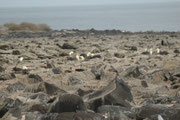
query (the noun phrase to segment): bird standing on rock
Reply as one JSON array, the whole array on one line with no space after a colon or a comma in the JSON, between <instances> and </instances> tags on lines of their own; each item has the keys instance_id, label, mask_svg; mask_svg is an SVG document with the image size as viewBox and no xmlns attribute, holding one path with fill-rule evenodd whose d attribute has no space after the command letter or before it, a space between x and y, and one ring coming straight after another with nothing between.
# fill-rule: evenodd
<instances>
[{"instance_id":1,"label":"bird standing on rock","mask_svg":"<svg viewBox=\"0 0 180 120\"><path fill-rule=\"evenodd\" d=\"M77 55L76 54L76 58L78 61L86 59L82 56L78 55Z\"/></svg>"},{"instance_id":2,"label":"bird standing on rock","mask_svg":"<svg viewBox=\"0 0 180 120\"><path fill-rule=\"evenodd\" d=\"M23 74L28 74L29 72L27 67L25 66L23 66Z\"/></svg>"},{"instance_id":3,"label":"bird standing on rock","mask_svg":"<svg viewBox=\"0 0 180 120\"><path fill-rule=\"evenodd\" d=\"M70 57L74 52L72 50L69 54Z\"/></svg>"},{"instance_id":4,"label":"bird standing on rock","mask_svg":"<svg viewBox=\"0 0 180 120\"><path fill-rule=\"evenodd\" d=\"M18 64L23 61L24 58L22 57L21 56L18 60L17 64Z\"/></svg>"},{"instance_id":5,"label":"bird standing on rock","mask_svg":"<svg viewBox=\"0 0 180 120\"><path fill-rule=\"evenodd\" d=\"M93 57L95 55L93 53L89 52L87 53L87 57Z\"/></svg>"},{"instance_id":6,"label":"bird standing on rock","mask_svg":"<svg viewBox=\"0 0 180 120\"><path fill-rule=\"evenodd\" d=\"M160 53L160 49L158 48L156 50L158 55Z\"/></svg>"},{"instance_id":7,"label":"bird standing on rock","mask_svg":"<svg viewBox=\"0 0 180 120\"><path fill-rule=\"evenodd\" d=\"M153 51L152 47L149 51L150 55L154 54L153 53Z\"/></svg>"}]
</instances>

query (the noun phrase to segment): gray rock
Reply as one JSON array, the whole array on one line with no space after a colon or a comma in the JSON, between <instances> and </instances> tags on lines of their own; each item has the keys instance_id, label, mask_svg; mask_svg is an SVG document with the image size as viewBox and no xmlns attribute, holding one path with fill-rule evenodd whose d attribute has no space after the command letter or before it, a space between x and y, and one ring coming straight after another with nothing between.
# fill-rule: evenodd
<instances>
[{"instance_id":1,"label":"gray rock","mask_svg":"<svg viewBox=\"0 0 180 120\"><path fill-rule=\"evenodd\" d=\"M69 84L73 85L80 84L81 84L85 81L91 80L95 80L96 79L94 75L94 74L89 71L86 71L77 73L71 75L68 80Z\"/></svg>"},{"instance_id":2,"label":"gray rock","mask_svg":"<svg viewBox=\"0 0 180 120\"><path fill-rule=\"evenodd\" d=\"M5 67L4 69L1 65L0 68L0 72L4 72L5 71Z\"/></svg>"},{"instance_id":3,"label":"gray rock","mask_svg":"<svg viewBox=\"0 0 180 120\"><path fill-rule=\"evenodd\" d=\"M131 46L130 50L135 51L137 51L137 47L135 46Z\"/></svg>"},{"instance_id":4,"label":"gray rock","mask_svg":"<svg viewBox=\"0 0 180 120\"><path fill-rule=\"evenodd\" d=\"M155 83L162 82L163 81L167 81L172 79L172 75L167 71L161 70L157 70L148 75L150 78L151 80L152 78L152 82Z\"/></svg>"},{"instance_id":5,"label":"gray rock","mask_svg":"<svg viewBox=\"0 0 180 120\"><path fill-rule=\"evenodd\" d=\"M100 80L101 78L101 73L102 65L97 65L99 66L95 66L91 67L91 72L95 75L97 80Z\"/></svg>"},{"instance_id":6,"label":"gray rock","mask_svg":"<svg viewBox=\"0 0 180 120\"><path fill-rule=\"evenodd\" d=\"M22 53L18 50L13 50L12 53L14 55L20 55Z\"/></svg>"},{"instance_id":7,"label":"gray rock","mask_svg":"<svg viewBox=\"0 0 180 120\"><path fill-rule=\"evenodd\" d=\"M58 97L56 99L50 106L48 111L52 113L56 113L71 112L75 112L79 110L84 110L86 109L83 101L82 98L77 95L71 94L63 94Z\"/></svg>"},{"instance_id":8,"label":"gray rock","mask_svg":"<svg viewBox=\"0 0 180 120\"><path fill-rule=\"evenodd\" d=\"M64 49L76 49L78 48L73 45L69 43L64 43L61 48Z\"/></svg>"},{"instance_id":9,"label":"gray rock","mask_svg":"<svg viewBox=\"0 0 180 120\"><path fill-rule=\"evenodd\" d=\"M179 54L180 52L177 48L176 50L175 48L174 53Z\"/></svg>"},{"instance_id":10,"label":"gray rock","mask_svg":"<svg viewBox=\"0 0 180 120\"><path fill-rule=\"evenodd\" d=\"M105 120L105 119L102 115L94 113L86 112L81 112L83 111L79 112L78 112L73 115L73 120Z\"/></svg>"},{"instance_id":11,"label":"gray rock","mask_svg":"<svg viewBox=\"0 0 180 120\"><path fill-rule=\"evenodd\" d=\"M45 93L49 95L56 95L62 93L67 93L65 91L59 88L52 84L50 84L46 82L43 82L39 83L35 85L31 85L26 87L25 92L36 93L41 92Z\"/></svg>"},{"instance_id":12,"label":"gray rock","mask_svg":"<svg viewBox=\"0 0 180 120\"><path fill-rule=\"evenodd\" d=\"M114 56L118 58L124 58L125 56L125 54L121 53L114 53Z\"/></svg>"},{"instance_id":13,"label":"gray rock","mask_svg":"<svg viewBox=\"0 0 180 120\"><path fill-rule=\"evenodd\" d=\"M169 92L169 90L167 86L161 86L163 87L159 87L156 91L156 93L161 94L159 95L165 94Z\"/></svg>"},{"instance_id":14,"label":"gray rock","mask_svg":"<svg viewBox=\"0 0 180 120\"><path fill-rule=\"evenodd\" d=\"M128 107L130 107L132 106L128 103L134 100L133 99L133 98L130 90L127 84L121 79L117 77L112 81L105 87L99 90L86 95L83 98L84 100L87 104L89 108L96 111L98 107L104 104L107 105L116 105Z\"/></svg>"},{"instance_id":15,"label":"gray rock","mask_svg":"<svg viewBox=\"0 0 180 120\"><path fill-rule=\"evenodd\" d=\"M0 49L5 50L9 50L10 48L10 46L8 45L0 45Z\"/></svg>"},{"instance_id":16,"label":"gray rock","mask_svg":"<svg viewBox=\"0 0 180 120\"><path fill-rule=\"evenodd\" d=\"M16 78L15 74L14 73L10 73L2 72L0 74L0 81L3 80L1 81L10 80Z\"/></svg>"},{"instance_id":17,"label":"gray rock","mask_svg":"<svg viewBox=\"0 0 180 120\"><path fill-rule=\"evenodd\" d=\"M146 81L141 81L141 85L145 88L149 86L148 85Z\"/></svg>"},{"instance_id":18,"label":"gray rock","mask_svg":"<svg viewBox=\"0 0 180 120\"><path fill-rule=\"evenodd\" d=\"M148 55L151 54L147 51L141 53L144 55Z\"/></svg>"},{"instance_id":19,"label":"gray rock","mask_svg":"<svg viewBox=\"0 0 180 120\"><path fill-rule=\"evenodd\" d=\"M35 83L38 83L43 81L43 79L37 74L29 74L28 77L28 83L33 83L31 84Z\"/></svg>"},{"instance_id":20,"label":"gray rock","mask_svg":"<svg viewBox=\"0 0 180 120\"><path fill-rule=\"evenodd\" d=\"M16 83L8 85L8 87L6 88L9 93L13 93L18 91L19 90L24 90L26 86L26 85L20 82L16 82Z\"/></svg>"},{"instance_id":21,"label":"gray rock","mask_svg":"<svg viewBox=\"0 0 180 120\"><path fill-rule=\"evenodd\" d=\"M162 51L158 54L163 55L167 55L170 54L166 51Z\"/></svg>"},{"instance_id":22,"label":"gray rock","mask_svg":"<svg viewBox=\"0 0 180 120\"><path fill-rule=\"evenodd\" d=\"M137 66L133 66L126 69L126 70L120 73L120 76L125 77L132 77L137 78L141 76L142 75L144 75L139 71L139 67Z\"/></svg>"},{"instance_id":23,"label":"gray rock","mask_svg":"<svg viewBox=\"0 0 180 120\"><path fill-rule=\"evenodd\" d=\"M77 90L78 95L82 97L83 96L92 92L94 91L92 90L84 90L80 88L80 89Z\"/></svg>"},{"instance_id":24,"label":"gray rock","mask_svg":"<svg viewBox=\"0 0 180 120\"><path fill-rule=\"evenodd\" d=\"M150 105L146 105L139 108L135 108L134 110L136 111L137 118L138 120L141 119L149 118L150 119L156 117L157 119L158 115L160 115L166 120L179 120L180 118L180 108L175 106L171 107L163 106L165 105L155 104L148 104Z\"/></svg>"},{"instance_id":25,"label":"gray rock","mask_svg":"<svg viewBox=\"0 0 180 120\"><path fill-rule=\"evenodd\" d=\"M52 71L54 74L61 74L62 72L60 68L53 68Z\"/></svg>"},{"instance_id":26,"label":"gray rock","mask_svg":"<svg viewBox=\"0 0 180 120\"><path fill-rule=\"evenodd\" d=\"M136 114L128 108L118 106L108 105L104 105L98 108L98 113L104 114L109 113L111 117L122 118L121 114L122 115L123 114L129 118L132 119L136 119Z\"/></svg>"}]
</instances>

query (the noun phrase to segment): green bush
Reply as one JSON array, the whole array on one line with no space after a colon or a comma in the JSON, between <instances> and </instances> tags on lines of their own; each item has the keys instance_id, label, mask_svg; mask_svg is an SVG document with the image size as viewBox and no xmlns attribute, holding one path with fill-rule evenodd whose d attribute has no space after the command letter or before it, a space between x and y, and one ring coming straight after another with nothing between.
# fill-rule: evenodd
<instances>
[{"instance_id":1,"label":"green bush","mask_svg":"<svg viewBox=\"0 0 180 120\"><path fill-rule=\"evenodd\" d=\"M8 28L6 29L13 31L20 30L20 29L19 25L18 25L14 23L8 23L3 25L6 27Z\"/></svg>"},{"instance_id":2,"label":"green bush","mask_svg":"<svg viewBox=\"0 0 180 120\"><path fill-rule=\"evenodd\" d=\"M29 31L36 32L47 31L51 31L52 30L48 25L44 24L36 24L25 22L23 22L19 24L11 23L4 24L4 28L5 26L8 30L13 31Z\"/></svg>"},{"instance_id":3,"label":"green bush","mask_svg":"<svg viewBox=\"0 0 180 120\"><path fill-rule=\"evenodd\" d=\"M38 27L40 30L45 31L51 31L52 29L46 24L39 24Z\"/></svg>"}]
</instances>

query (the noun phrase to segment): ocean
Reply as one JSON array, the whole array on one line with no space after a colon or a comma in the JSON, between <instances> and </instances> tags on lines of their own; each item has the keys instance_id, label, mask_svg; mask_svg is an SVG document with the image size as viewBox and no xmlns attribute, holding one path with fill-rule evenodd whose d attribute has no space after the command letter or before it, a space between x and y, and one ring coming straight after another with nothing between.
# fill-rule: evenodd
<instances>
[{"instance_id":1,"label":"ocean","mask_svg":"<svg viewBox=\"0 0 180 120\"><path fill-rule=\"evenodd\" d=\"M81 30L93 28L99 30L111 29L115 29L131 31L152 31L150 30L157 31L180 31L180 2L169 2L167 3L160 3L138 4L131 4L109 5L85 6L66 6L60 7L62 6L56 7L39 7L17 8L0 8L0 24L11 23L29 22L36 23L43 23L48 24L51 28L56 29L81 29Z\"/></svg>"}]
</instances>

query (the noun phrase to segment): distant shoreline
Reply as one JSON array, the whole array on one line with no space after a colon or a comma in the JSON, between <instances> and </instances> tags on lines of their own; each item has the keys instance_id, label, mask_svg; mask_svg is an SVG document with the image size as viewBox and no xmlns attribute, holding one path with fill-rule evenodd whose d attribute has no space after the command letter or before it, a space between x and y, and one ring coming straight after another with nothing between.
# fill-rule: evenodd
<instances>
[{"instance_id":1,"label":"distant shoreline","mask_svg":"<svg viewBox=\"0 0 180 120\"><path fill-rule=\"evenodd\" d=\"M179 32L163 31L156 32L156 31L137 32L124 31L120 30L97 30L93 29L85 30L71 29L73 30L54 30L47 32L26 32L20 31L22 32L8 32L0 33L0 38L36 38L47 37L51 38L62 37L67 37L84 36L90 36L107 35L129 35L142 34L146 35L145 34L163 35L164 34L174 36L172 35L180 34L180 30Z\"/></svg>"}]
</instances>

